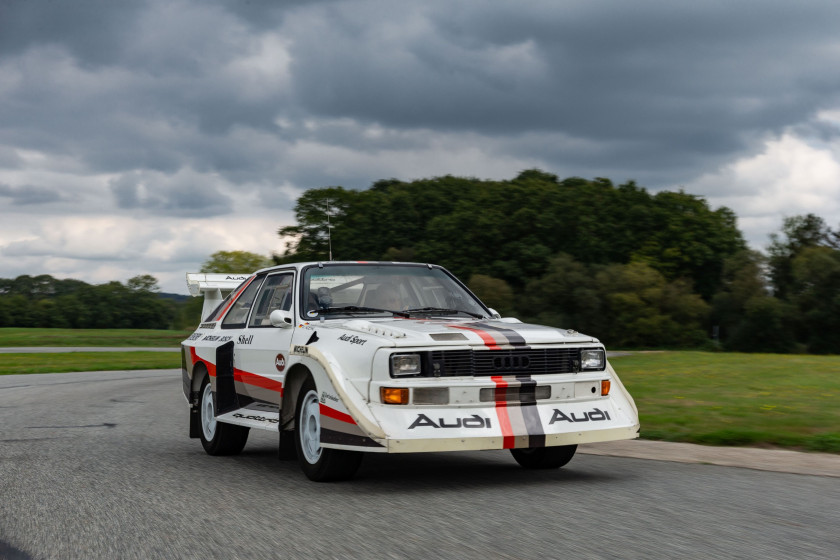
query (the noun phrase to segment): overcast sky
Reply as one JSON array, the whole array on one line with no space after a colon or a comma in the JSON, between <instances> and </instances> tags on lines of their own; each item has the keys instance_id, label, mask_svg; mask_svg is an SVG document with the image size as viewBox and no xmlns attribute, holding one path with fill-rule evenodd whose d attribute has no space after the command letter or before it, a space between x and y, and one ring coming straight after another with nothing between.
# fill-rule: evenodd
<instances>
[{"instance_id":1,"label":"overcast sky","mask_svg":"<svg viewBox=\"0 0 840 560\"><path fill-rule=\"evenodd\" d=\"M508 180L534 166L559 176L606 177L617 183L632 179L652 191L681 189L734 210L749 244L761 250L786 216L815 212L836 229L840 221L840 1L736 0L691 2L627 0L462 0L232 1L186 0L0 0L0 278L45 274L97 284L151 273L164 291L186 293L185 276L218 250L244 250L268 255L283 248L276 229L292 223L294 201L305 189L335 185L361 189L382 178L414 179L448 174Z\"/></svg>"}]
</instances>

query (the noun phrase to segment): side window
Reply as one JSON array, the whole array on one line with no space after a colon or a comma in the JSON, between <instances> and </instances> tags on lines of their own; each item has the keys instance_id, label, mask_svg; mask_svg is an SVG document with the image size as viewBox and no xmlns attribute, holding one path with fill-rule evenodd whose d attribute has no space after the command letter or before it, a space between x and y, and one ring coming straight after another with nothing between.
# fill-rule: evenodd
<instances>
[{"instance_id":1,"label":"side window","mask_svg":"<svg viewBox=\"0 0 840 560\"><path fill-rule=\"evenodd\" d=\"M244 328L245 324L261 282L258 277L251 283L232 305L226 315L222 323L222 328Z\"/></svg>"},{"instance_id":2,"label":"side window","mask_svg":"<svg viewBox=\"0 0 840 560\"><path fill-rule=\"evenodd\" d=\"M290 310L292 301L292 287L293 275L288 273L269 276L263 284L261 289L256 299L255 309L251 316L249 326L254 327L270 326L269 316L275 309Z\"/></svg>"}]
</instances>

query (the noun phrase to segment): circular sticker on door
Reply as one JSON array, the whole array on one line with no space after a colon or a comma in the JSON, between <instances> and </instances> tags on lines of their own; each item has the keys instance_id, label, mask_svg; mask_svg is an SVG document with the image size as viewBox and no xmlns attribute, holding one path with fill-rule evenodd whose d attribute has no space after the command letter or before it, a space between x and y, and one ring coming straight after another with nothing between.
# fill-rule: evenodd
<instances>
[{"instance_id":1,"label":"circular sticker on door","mask_svg":"<svg viewBox=\"0 0 840 560\"><path fill-rule=\"evenodd\" d=\"M278 354L275 359L275 366L279 373L280 372L284 371L286 363L286 362L285 358L283 354Z\"/></svg>"}]
</instances>

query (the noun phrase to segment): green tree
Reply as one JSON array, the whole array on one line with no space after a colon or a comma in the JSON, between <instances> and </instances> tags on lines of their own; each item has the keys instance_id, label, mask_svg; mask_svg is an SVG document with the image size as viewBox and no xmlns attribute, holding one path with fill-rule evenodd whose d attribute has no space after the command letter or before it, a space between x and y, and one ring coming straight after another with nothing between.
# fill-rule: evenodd
<instances>
[{"instance_id":1,"label":"green tree","mask_svg":"<svg viewBox=\"0 0 840 560\"><path fill-rule=\"evenodd\" d=\"M551 258L545 274L528 282L521 299L520 310L524 318L530 321L593 334L600 332L606 327L606 323L601 321L603 301L593 280L592 267L576 261L569 255L562 253Z\"/></svg>"},{"instance_id":2,"label":"green tree","mask_svg":"<svg viewBox=\"0 0 840 560\"><path fill-rule=\"evenodd\" d=\"M147 274L145 275L140 275L130 278L126 283L127 288L131 291L137 293L155 293L159 292L158 280L153 276Z\"/></svg>"},{"instance_id":3,"label":"green tree","mask_svg":"<svg viewBox=\"0 0 840 560\"><path fill-rule=\"evenodd\" d=\"M606 177L589 180L573 177L559 182L556 176L533 168L506 182L448 176L404 182L393 179L375 182L369 190L351 191L336 186L309 190L300 197L295 208L297 224L280 229L279 234L290 240L285 253L275 258L276 262L303 260L323 260L329 257L330 237L334 259L385 259L409 257L442 264L464 279L478 273L507 281L515 292L521 292L529 280L544 274L553 255L562 252L585 264L628 263L632 260L643 260L663 274L669 282L686 277L706 300L719 288L724 259L745 247L733 213L724 207L713 211L703 199L683 192L652 195L631 181L615 187Z\"/></svg>"},{"instance_id":4,"label":"green tree","mask_svg":"<svg viewBox=\"0 0 840 560\"><path fill-rule=\"evenodd\" d=\"M724 261L727 257L745 249L746 245L736 226L736 216L727 207L712 211L702 198L682 192L663 191L655 195L648 233L633 254L635 258L643 260L659 271L669 279L686 278L693 282L695 290L708 300L720 287Z\"/></svg>"},{"instance_id":5,"label":"green tree","mask_svg":"<svg viewBox=\"0 0 840 560\"><path fill-rule=\"evenodd\" d=\"M282 227L277 233L288 241L285 252L274 259L278 263L300 260L328 260L331 249L331 228L340 227L347 229L342 223L351 200L357 198L355 193L339 186L317 189L309 189L297 201L295 208L296 225Z\"/></svg>"},{"instance_id":6,"label":"green tree","mask_svg":"<svg viewBox=\"0 0 840 560\"><path fill-rule=\"evenodd\" d=\"M795 311L790 305L774 297L759 295L749 299L744 306L743 320L739 323L725 345L726 349L747 352L761 352L784 353L795 351L797 347L794 331L790 328Z\"/></svg>"},{"instance_id":7,"label":"green tree","mask_svg":"<svg viewBox=\"0 0 840 560\"><path fill-rule=\"evenodd\" d=\"M25 296L18 294L4 296L4 301L7 315L10 323L6 326L15 327L25 327L30 328L39 326L36 322L36 318L30 300Z\"/></svg>"},{"instance_id":8,"label":"green tree","mask_svg":"<svg viewBox=\"0 0 840 560\"><path fill-rule=\"evenodd\" d=\"M791 303L795 305L799 313L799 325L800 339L806 343L808 351L814 353L840 353L840 251L826 247L806 247L792 261Z\"/></svg>"},{"instance_id":9,"label":"green tree","mask_svg":"<svg viewBox=\"0 0 840 560\"><path fill-rule=\"evenodd\" d=\"M514 315L514 297L513 292L509 284L503 280L489 276L480 274L473 274L468 283L468 288L488 306L494 309L503 316Z\"/></svg>"},{"instance_id":10,"label":"green tree","mask_svg":"<svg viewBox=\"0 0 840 560\"><path fill-rule=\"evenodd\" d=\"M774 294L781 299L786 299L794 282L793 271L793 261L804 249L812 247L831 247L834 241L834 235L821 217L813 214L808 214L784 218L781 234L776 233L770 234L771 242L768 248L770 273Z\"/></svg>"},{"instance_id":11,"label":"green tree","mask_svg":"<svg viewBox=\"0 0 840 560\"><path fill-rule=\"evenodd\" d=\"M208 260L204 262L200 270L203 273L250 273L259 269L271 266L272 263L270 259L261 255L245 251L219 251L212 254Z\"/></svg>"},{"instance_id":12,"label":"green tree","mask_svg":"<svg viewBox=\"0 0 840 560\"><path fill-rule=\"evenodd\" d=\"M725 344L728 340L738 329L745 316L746 304L754 298L769 297L769 287L766 282L764 270L767 258L762 254L753 250L743 250L724 260L721 289L712 297L712 308L711 321L713 328L717 327L720 342Z\"/></svg>"},{"instance_id":13,"label":"green tree","mask_svg":"<svg viewBox=\"0 0 840 560\"><path fill-rule=\"evenodd\" d=\"M604 334L592 333L608 340L614 345L629 347L671 346L680 347L700 345L707 338L703 327L708 314L709 308L699 295L692 293L688 284L683 281L668 282L662 274L644 263L635 262L625 265L609 265L597 273L595 281L604 304Z\"/></svg>"}]
</instances>

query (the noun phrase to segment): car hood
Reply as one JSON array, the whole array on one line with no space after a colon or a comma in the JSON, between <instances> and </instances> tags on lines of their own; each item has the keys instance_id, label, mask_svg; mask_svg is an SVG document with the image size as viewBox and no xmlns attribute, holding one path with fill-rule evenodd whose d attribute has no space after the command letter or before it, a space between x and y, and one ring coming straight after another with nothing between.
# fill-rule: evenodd
<instances>
[{"instance_id":1,"label":"car hood","mask_svg":"<svg viewBox=\"0 0 840 560\"><path fill-rule=\"evenodd\" d=\"M485 346L491 348L527 345L583 343L599 342L594 338L575 331L524 323L512 319L490 320L472 320L457 318L435 319L389 319L355 319L326 321L322 327L343 329L377 336L389 340L388 345L401 346L433 345L438 346L459 346L468 345Z\"/></svg>"}]
</instances>

